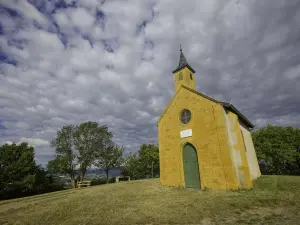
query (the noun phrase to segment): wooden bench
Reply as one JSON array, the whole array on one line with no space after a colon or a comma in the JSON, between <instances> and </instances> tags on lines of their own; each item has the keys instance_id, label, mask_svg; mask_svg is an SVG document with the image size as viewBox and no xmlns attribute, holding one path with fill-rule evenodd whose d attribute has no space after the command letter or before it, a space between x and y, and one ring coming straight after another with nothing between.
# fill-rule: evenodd
<instances>
[{"instance_id":1,"label":"wooden bench","mask_svg":"<svg viewBox=\"0 0 300 225\"><path fill-rule=\"evenodd\" d=\"M130 181L130 176L117 176L116 179L116 183L120 182L121 181Z\"/></svg>"},{"instance_id":2,"label":"wooden bench","mask_svg":"<svg viewBox=\"0 0 300 225\"><path fill-rule=\"evenodd\" d=\"M77 185L78 188L85 187L90 187L91 185L91 181L80 181L82 182L78 182Z\"/></svg>"}]
</instances>

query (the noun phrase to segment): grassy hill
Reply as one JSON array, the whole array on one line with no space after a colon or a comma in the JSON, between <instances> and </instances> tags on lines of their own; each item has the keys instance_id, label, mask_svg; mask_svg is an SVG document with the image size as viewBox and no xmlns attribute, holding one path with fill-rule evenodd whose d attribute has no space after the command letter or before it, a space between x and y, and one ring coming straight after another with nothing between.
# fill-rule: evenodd
<instances>
[{"instance_id":1,"label":"grassy hill","mask_svg":"<svg viewBox=\"0 0 300 225\"><path fill-rule=\"evenodd\" d=\"M159 179L144 180L96 186L81 189L60 191L36 196L4 201L0 201L0 224L35 224L39 225L104 224L216 224L284 224L291 225L300 223L300 177L286 176L262 176L255 184L254 188L249 191L242 190L233 192L225 191L199 191L165 187L160 186Z\"/></svg>"}]
</instances>

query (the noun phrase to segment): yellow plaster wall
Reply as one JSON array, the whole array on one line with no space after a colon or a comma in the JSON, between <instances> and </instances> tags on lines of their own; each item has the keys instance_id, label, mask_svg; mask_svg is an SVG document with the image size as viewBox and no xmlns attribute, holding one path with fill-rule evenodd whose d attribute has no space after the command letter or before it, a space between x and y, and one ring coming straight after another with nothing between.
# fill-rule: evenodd
<instances>
[{"instance_id":1,"label":"yellow plaster wall","mask_svg":"<svg viewBox=\"0 0 300 225\"><path fill-rule=\"evenodd\" d=\"M251 133L245 128L245 125L240 122L240 128L244 137L245 147L246 145L246 153L248 161L248 163L252 180L253 180L261 176L261 172L259 166L255 149L254 150L254 146Z\"/></svg>"},{"instance_id":2,"label":"yellow plaster wall","mask_svg":"<svg viewBox=\"0 0 300 225\"><path fill-rule=\"evenodd\" d=\"M223 115L225 119L226 129L228 140L228 144L230 151L231 158L233 163L233 166L235 170L235 177L237 185L238 187L240 183L239 175L238 166L236 163L236 157L235 152L233 147L235 142L234 136L232 132L233 132L231 126L232 126L231 122L224 109L223 107Z\"/></svg>"},{"instance_id":3,"label":"yellow plaster wall","mask_svg":"<svg viewBox=\"0 0 300 225\"><path fill-rule=\"evenodd\" d=\"M228 112L227 114L229 122L230 135L231 143L233 149L233 153L234 163L237 170L237 175L239 182L239 186L244 188L248 188L252 187L252 179L250 173L247 156L242 134L239 122L237 115L231 112Z\"/></svg>"},{"instance_id":4,"label":"yellow plaster wall","mask_svg":"<svg viewBox=\"0 0 300 225\"><path fill-rule=\"evenodd\" d=\"M201 188L218 189L237 189L238 183L236 176L236 171L232 159L228 142L227 129L223 109L221 105L205 98L181 87L167 110L158 123L159 148L160 164L160 181L162 185L179 186L184 187L184 175L182 159L182 148L186 142L193 144L197 151L199 166ZM192 120L186 125L181 124L179 118L181 110L186 108L192 112ZM180 130L192 129L192 137L180 139Z\"/></svg>"},{"instance_id":5,"label":"yellow plaster wall","mask_svg":"<svg viewBox=\"0 0 300 225\"><path fill-rule=\"evenodd\" d=\"M186 67L182 69L175 73L174 72L175 89L176 91L183 85L190 88L194 90L196 90L196 82L195 78L194 73L190 71L190 70ZM178 80L179 74L181 71L183 75L183 79L182 80ZM191 73L193 78L191 81L190 77L190 75Z\"/></svg>"}]
</instances>

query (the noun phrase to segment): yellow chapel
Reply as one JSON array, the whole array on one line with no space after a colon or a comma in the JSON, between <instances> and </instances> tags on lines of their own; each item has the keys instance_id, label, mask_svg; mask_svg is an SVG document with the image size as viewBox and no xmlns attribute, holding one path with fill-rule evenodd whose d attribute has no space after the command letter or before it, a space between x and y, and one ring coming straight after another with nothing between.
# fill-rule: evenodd
<instances>
[{"instance_id":1,"label":"yellow chapel","mask_svg":"<svg viewBox=\"0 0 300 225\"><path fill-rule=\"evenodd\" d=\"M158 133L160 168L160 183L164 185L191 188L208 189L228 189L235 190L239 188L251 188L255 179L261 176L260 170L250 131L255 127L247 118L230 103L218 101L196 90L195 70L189 65L181 49L180 50L180 58L178 67L173 72L175 87L175 92L170 102L158 120Z\"/></svg>"}]
</instances>

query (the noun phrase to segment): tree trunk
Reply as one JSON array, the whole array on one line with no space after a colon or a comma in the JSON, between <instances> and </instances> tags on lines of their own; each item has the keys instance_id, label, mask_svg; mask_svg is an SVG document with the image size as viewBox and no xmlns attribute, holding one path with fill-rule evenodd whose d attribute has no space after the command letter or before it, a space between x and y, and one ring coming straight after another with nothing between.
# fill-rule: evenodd
<instances>
[{"instance_id":1,"label":"tree trunk","mask_svg":"<svg viewBox=\"0 0 300 225\"><path fill-rule=\"evenodd\" d=\"M76 188L76 185L74 175L72 175L70 176L71 180L71 184L72 188Z\"/></svg>"},{"instance_id":2,"label":"tree trunk","mask_svg":"<svg viewBox=\"0 0 300 225\"><path fill-rule=\"evenodd\" d=\"M76 188L76 186L75 173L73 169L69 171L70 178L71 180L71 184L72 188Z\"/></svg>"},{"instance_id":3,"label":"tree trunk","mask_svg":"<svg viewBox=\"0 0 300 225\"><path fill-rule=\"evenodd\" d=\"M106 173L106 183L108 183L109 175L109 168L107 168L105 169Z\"/></svg>"},{"instance_id":4,"label":"tree trunk","mask_svg":"<svg viewBox=\"0 0 300 225\"><path fill-rule=\"evenodd\" d=\"M151 174L153 179L153 166L154 162L152 160L152 169Z\"/></svg>"},{"instance_id":5,"label":"tree trunk","mask_svg":"<svg viewBox=\"0 0 300 225\"><path fill-rule=\"evenodd\" d=\"M86 173L86 168L81 168L80 171L80 181L83 181L84 177Z\"/></svg>"},{"instance_id":6,"label":"tree trunk","mask_svg":"<svg viewBox=\"0 0 300 225\"><path fill-rule=\"evenodd\" d=\"M80 181L83 181L85 176L85 172L82 172L81 176Z\"/></svg>"}]
</instances>

